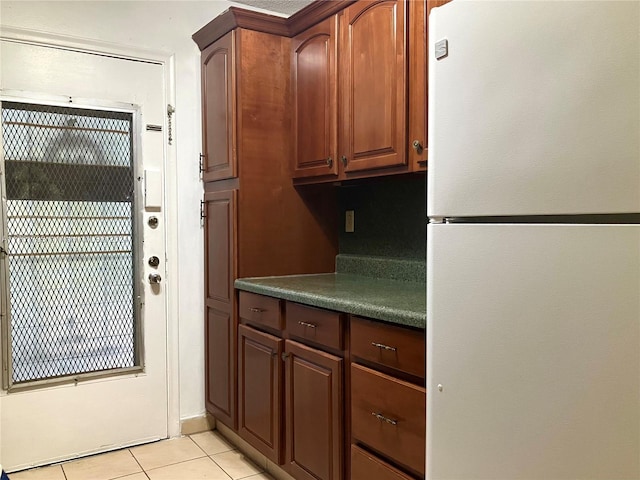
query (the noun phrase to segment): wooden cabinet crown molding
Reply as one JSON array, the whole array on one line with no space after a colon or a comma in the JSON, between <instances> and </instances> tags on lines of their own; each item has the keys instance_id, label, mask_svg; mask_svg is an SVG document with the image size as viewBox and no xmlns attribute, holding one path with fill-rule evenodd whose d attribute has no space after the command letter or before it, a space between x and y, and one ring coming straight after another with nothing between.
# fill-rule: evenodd
<instances>
[{"instance_id":1,"label":"wooden cabinet crown molding","mask_svg":"<svg viewBox=\"0 0 640 480\"><path fill-rule=\"evenodd\" d=\"M287 18L267 14L243 9L235 7L231 7L192 35L192 38L201 51L233 29L242 28L287 37L292 37L345 8L357 0L316 0L292 16Z\"/></svg>"}]
</instances>

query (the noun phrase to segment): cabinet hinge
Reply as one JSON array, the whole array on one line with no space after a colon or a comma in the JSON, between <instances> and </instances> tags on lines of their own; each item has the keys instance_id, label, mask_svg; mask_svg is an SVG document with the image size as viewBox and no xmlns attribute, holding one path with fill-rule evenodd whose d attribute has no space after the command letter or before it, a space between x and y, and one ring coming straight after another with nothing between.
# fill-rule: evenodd
<instances>
[{"instance_id":1,"label":"cabinet hinge","mask_svg":"<svg viewBox=\"0 0 640 480\"><path fill-rule=\"evenodd\" d=\"M291 354L287 352L283 352L281 355L282 360L285 361L286 361L286 360L290 355Z\"/></svg>"},{"instance_id":2,"label":"cabinet hinge","mask_svg":"<svg viewBox=\"0 0 640 480\"><path fill-rule=\"evenodd\" d=\"M199 172L201 175L204 171L204 163L205 155L201 153L199 156Z\"/></svg>"},{"instance_id":3,"label":"cabinet hinge","mask_svg":"<svg viewBox=\"0 0 640 480\"><path fill-rule=\"evenodd\" d=\"M167 107L167 112L168 120L167 124L168 128L168 144L172 146L172 139L173 141L172 132L172 116L175 111L175 109L172 105L168 104Z\"/></svg>"},{"instance_id":4,"label":"cabinet hinge","mask_svg":"<svg viewBox=\"0 0 640 480\"><path fill-rule=\"evenodd\" d=\"M201 200L200 203L200 215L201 223L204 224L204 220L206 217L206 202L203 200Z\"/></svg>"}]
</instances>

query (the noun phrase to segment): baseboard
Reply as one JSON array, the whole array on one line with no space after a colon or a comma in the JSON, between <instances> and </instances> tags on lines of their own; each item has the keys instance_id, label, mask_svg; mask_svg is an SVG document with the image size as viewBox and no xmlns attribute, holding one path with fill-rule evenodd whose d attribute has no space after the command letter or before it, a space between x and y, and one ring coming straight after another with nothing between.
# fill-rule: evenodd
<instances>
[{"instance_id":1,"label":"baseboard","mask_svg":"<svg viewBox=\"0 0 640 480\"><path fill-rule=\"evenodd\" d=\"M215 429L216 425L215 418L208 414L203 414L203 415L195 417L188 418L181 421L181 435L189 435Z\"/></svg>"}]
</instances>

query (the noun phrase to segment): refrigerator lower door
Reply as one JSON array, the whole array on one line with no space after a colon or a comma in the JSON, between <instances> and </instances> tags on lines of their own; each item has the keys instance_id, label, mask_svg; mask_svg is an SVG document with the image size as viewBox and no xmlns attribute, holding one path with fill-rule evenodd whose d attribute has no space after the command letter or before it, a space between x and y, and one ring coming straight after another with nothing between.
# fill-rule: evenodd
<instances>
[{"instance_id":1,"label":"refrigerator lower door","mask_svg":"<svg viewBox=\"0 0 640 480\"><path fill-rule=\"evenodd\" d=\"M627 213L640 211L640 37L640 1L454 1L432 10L429 20L429 134L428 217L441 217L562 214Z\"/></svg>"},{"instance_id":2,"label":"refrigerator lower door","mask_svg":"<svg viewBox=\"0 0 640 480\"><path fill-rule=\"evenodd\" d=\"M429 224L428 229L427 270L427 479L484 480L640 479L640 225Z\"/></svg>"}]
</instances>

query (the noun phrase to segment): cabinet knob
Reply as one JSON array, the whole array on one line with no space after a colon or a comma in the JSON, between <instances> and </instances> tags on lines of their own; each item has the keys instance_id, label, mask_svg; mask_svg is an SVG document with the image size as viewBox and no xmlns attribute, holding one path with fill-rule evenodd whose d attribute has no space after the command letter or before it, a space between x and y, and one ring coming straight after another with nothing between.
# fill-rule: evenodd
<instances>
[{"instance_id":1,"label":"cabinet knob","mask_svg":"<svg viewBox=\"0 0 640 480\"><path fill-rule=\"evenodd\" d=\"M423 150L423 148L422 143L418 140L414 140L412 144L412 146L416 152L417 154L421 154Z\"/></svg>"},{"instance_id":2,"label":"cabinet knob","mask_svg":"<svg viewBox=\"0 0 640 480\"><path fill-rule=\"evenodd\" d=\"M344 167L348 166L347 165L347 161L348 163L347 157L343 155L342 157L341 155L341 160Z\"/></svg>"},{"instance_id":3,"label":"cabinet knob","mask_svg":"<svg viewBox=\"0 0 640 480\"><path fill-rule=\"evenodd\" d=\"M333 160L331 156L327 158L326 163L329 168L331 168L333 164Z\"/></svg>"}]
</instances>

